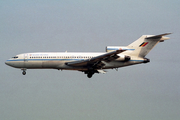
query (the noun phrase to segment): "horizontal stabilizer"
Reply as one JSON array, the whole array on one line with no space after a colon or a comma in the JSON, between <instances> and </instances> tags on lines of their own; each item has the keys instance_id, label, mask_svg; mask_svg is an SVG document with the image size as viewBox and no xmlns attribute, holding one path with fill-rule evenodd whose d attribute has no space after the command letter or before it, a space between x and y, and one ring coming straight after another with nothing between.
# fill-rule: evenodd
<instances>
[{"instance_id":1,"label":"horizontal stabilizer","mask_svg":"<svg viewBox=\"0 0 180 120\"><path fill-rule=\"evenodd\" d=\"M163 37L163 36L171 34L172 33L164 33L166 34L155 35L147 37L145 38L148 39L158 39Z\"/></svg>"}]
</instances>

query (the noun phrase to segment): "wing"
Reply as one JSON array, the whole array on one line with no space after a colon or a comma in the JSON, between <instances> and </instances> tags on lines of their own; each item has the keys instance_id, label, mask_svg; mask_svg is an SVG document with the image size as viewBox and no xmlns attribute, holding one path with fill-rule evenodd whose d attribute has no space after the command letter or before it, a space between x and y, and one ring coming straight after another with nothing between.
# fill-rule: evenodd
<instances>
[{"instance_id":1,"label":"wing","mask_svg":"<svg viewBox=\"0 0 180 120\"><path fill-rule=\"evenodd\" d=\"M110 52L94 57L93 58L79 61L67 62L68 63L64 63L69 66L82 66L86 67L86 66L91 68L95 68L98 69L105 65L102 61L109 62L118 58L120 57L116 54L118 54L123 52L126 50L118 50Z\"/></svg>"}]
</instances>

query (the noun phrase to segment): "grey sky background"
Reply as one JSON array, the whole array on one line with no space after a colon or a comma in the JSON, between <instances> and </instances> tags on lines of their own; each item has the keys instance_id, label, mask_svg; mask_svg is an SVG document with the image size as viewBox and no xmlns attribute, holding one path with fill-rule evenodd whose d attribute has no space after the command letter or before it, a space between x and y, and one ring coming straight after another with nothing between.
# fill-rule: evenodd
<instances>
[{"instance_id":1,"label":"grey sky background","mask_svg":"<svg viewBox=\"0 0 180 120\"><path fill-rule=\"evenodd\" d=\"M118 0L25 0L0 0L0 56L0 119L5 120L80 120L115 120L119 119L124 120L176 120L180 119L180 82L179 78L180 70L179 54L180 36L180 16L179 9L180 1L176 0L128 0L124 1ZM3 64L6 60L15 55L28 52L62 52L66 51L103 52L106 46L115 45L125 46L131 43L142 35L147 34L153 35L165 33L170 32L174 33L169 36L171 39L157 45L146 57L151 59L150 63L121 68L117 72L114 70L110 70L105 74L95 74L90 80L82 72L69 71L47 70L27 70L27 75L23 77L21 70L12 68Z\"/></svg>"}]
</instances>

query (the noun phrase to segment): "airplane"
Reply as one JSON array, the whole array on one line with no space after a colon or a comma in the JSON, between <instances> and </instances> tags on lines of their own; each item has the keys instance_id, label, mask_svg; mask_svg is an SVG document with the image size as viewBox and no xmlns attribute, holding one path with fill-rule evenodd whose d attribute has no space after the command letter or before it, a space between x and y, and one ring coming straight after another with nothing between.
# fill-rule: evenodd
<instances>
[{"instance_id":1,"label":"airplane","mask_svg":"<svg viewBox=\"0 0 180 120\"><path fill-rule=\"evenodd\" d=\"M90 52L44 52L26 53L15 55L16 56L9 59L4 63L9 66L23 70L22 74L25 75L27 69L48 69L67 70L74 70L83 72L88 75L86 77L90 78L96 73L106 73L105 69L115 69L117 70L118 68L137 64L146 63L150 62L150 59L146 58L145 57L156 44L165 40L169 39L169 37L165 37L165 35L168 35L172 33L164 33L166 34L154 35L143 35L138 39L132 43L127 46L107 46L106 48L106 52L94 52L96 53Z\"/></svg>"}]
</instances>

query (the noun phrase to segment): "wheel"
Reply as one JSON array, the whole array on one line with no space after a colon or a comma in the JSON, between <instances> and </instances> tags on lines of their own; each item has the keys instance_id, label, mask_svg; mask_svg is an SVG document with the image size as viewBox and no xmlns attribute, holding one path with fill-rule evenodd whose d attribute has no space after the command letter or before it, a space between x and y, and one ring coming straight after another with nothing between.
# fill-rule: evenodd
<instances>
[{"instance_id":1,"label":"wheel","mask_svg":"<svg viewBox=\"0 0 180 120\"><path fill-rule=\"evenodd\" d=\"M91 78L93 74L87 74L87 77L90 78Z\"/></svg>"},{"instance_id":2,"label":"wheel","mask_svg":"<svg viewBox=\"0 0 180 120\"><path fill-rule=\"evenodd\" d=\"M26 71L23 71L22 74L25 75L26 75Z\"/></svg>"}]
</instances>

